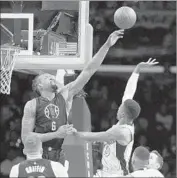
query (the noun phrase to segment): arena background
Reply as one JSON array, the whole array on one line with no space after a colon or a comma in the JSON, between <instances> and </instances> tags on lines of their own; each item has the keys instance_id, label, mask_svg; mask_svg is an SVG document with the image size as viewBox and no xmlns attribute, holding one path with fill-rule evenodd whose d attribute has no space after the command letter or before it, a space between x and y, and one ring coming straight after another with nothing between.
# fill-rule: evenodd
<instances>
[{"instance_id":1,"label":"arena background","mask_svg":"<svg viewBox=\"0 0 177 178\"><path fill-rule=\"evenodd\" d=\"M165 73L157 73L141 74L135 98L141 105L142 111L136 123L136 131L134 147L141 145L147 146L151 150L156 149L161 153L164 159L164 163L162 171L165 177L175 177L176 173L176 83L176 74L174 70L171 70L171 66L176 66L176 2L172 1L142 2L90 2L90 21L94 30L94 54L101 46L109 35L116 27L113 22L113 14L117 8L123 5L127 5L134 8L139 14L139 18L135 27L129 30L126 30L124 39L119 42L109 52L104 61L104 64L125 65L135 65L141 61L145 61L150 57L155 57L165 69ZM15 72L13 74L11 88L12 88L10 96L1 95L2 100L0 117L1 147L1 177L8 177L9 172L13 164L15 164L24 159L22 152L23 147L20 140L21 120L23 112L24 104L34 96L31 90L31 82L34 76ZM85 88L87 95L86 100L90 108L92 120L92 131L101 131L109 128L116 123L115 117L117 109L120 104L126 83L130 74L129 72L119 73L107 72L101 73L99 72L94 75ZM94 171L101 167L102 144L98 143L93 143L93 155Z\"/></svg>"}]
</instances>

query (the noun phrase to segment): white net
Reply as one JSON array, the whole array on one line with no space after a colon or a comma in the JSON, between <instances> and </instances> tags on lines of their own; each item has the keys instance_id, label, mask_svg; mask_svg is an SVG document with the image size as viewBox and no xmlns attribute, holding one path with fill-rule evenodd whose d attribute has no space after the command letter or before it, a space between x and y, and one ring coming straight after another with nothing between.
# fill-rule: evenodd
<instances>
[{"instance_id":1,"label":"white net","mask_svg":"<svg viewBox=\"0 0 177 178\"><path fill-rule=\"evenodd\" d=\"M0 49L1 53L1 65L0 70L1 84L0 93L5 94L10 94L11 84L11 82L12 72L14 68L15 62L16 57L20 51L20 50L21 49L13 47L15 48L2 48Z\"/></svg>"}]
</instances>

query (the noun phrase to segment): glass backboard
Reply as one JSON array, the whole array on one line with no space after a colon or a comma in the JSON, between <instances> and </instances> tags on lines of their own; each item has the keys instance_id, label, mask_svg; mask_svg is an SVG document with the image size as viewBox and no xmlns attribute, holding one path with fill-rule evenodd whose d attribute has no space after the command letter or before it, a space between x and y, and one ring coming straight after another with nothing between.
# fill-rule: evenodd
<instances>
[{"instance_id":1,"label":"glass backboard","mask_svg":"<svg viewBox=\"0 0 177 178\"><path fill-rule=\"evenodd\" d=\"M92 56L92 47L93 31L91 26L89 23L89 1L22 1L24 2L18 1L1 1L1 22L0 26L1 32L1 45L11 46L13 44L22 48L16 59L15 68L14 70L31 73L38 73L42 71L55 71L58 69L82 69L84 65Z\"/></svg>"}]
</instances>

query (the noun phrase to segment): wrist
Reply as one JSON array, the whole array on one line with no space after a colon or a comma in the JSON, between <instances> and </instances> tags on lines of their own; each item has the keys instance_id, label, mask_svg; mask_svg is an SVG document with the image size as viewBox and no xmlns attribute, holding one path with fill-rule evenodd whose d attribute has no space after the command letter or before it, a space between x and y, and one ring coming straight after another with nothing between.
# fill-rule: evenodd
<instances>
[{"instance_id":1,"label":"wrist","mask_svg":"<svg viewBox=\"0 0 177 178\"><path fill-rule=\"evenodd\" d=\"M52 133L52 134L54 138L58 138L60 136L60 132L55 132L57 131L53 132Z\"/></svg>"},{"instance_id":2,"label":"wrist","mask_svg":"<svg viewBox=\"0 0 177 178\"><path fill-rule=\"evenodd\" d=\"M108 49L112 46L110 45L108 40L104 43L104 47Z\"/></svg>"},{"instance_id":3,"label":"wrist","mask_svg":"<svg viewBox=\"0 0 177 178\"><path fill-rule=\"evenodd\" d=\"M140 70L140 65L138 64L135 68L134 73L139 74Z\"/></svg>"}]
</instances>

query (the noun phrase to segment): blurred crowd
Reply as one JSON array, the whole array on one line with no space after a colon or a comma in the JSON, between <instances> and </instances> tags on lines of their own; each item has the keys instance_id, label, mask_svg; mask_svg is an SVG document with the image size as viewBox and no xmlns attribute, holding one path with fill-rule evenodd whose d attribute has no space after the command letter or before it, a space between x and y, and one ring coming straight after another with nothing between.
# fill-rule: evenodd
<instances>
[{"instance_id":1,"label":"blurred crowd","mask_svg":"<svg viewBox=\"0 0 177 178\"><path fill-rule=\"evenodd\" d=\"M142 60L142 56L147 56L151 55L162 58L161 64L169 63L175 65L176 54L176 12L175 10L176 6L176 2L168 1L137 1L112 1L106 2L94 1L90 3L90 23L92 24L94 31L94 41L93 45L94 53L97 51L106 40L109 34L113 31L118 29L114 22L114 13L116 9L122 6L126 5L133 8L137 14L137 21L134 27L125 31L124 38L120 40L117 44L112 47L109 52L106 59L104 61L105 64L128 64L130 65L135 64L139 61ZM119 60L116 59L119 58Z\"/></svg>"}]
</instances>

